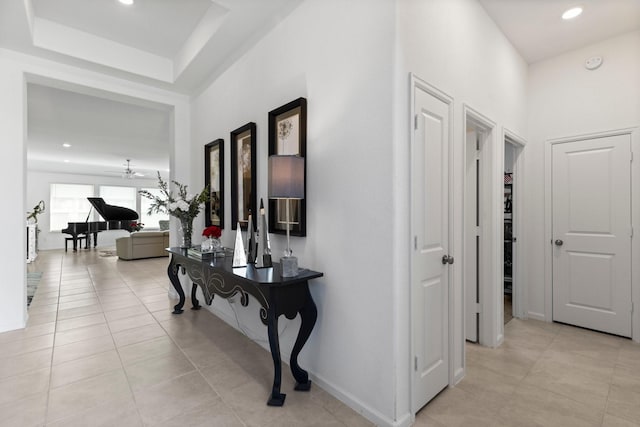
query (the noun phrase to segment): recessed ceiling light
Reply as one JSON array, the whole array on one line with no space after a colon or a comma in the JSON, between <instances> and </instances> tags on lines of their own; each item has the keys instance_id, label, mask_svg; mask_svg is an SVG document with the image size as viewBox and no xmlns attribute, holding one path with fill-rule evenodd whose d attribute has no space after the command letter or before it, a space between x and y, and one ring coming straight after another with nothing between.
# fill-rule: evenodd
<instances>
[{"instance_id":1,"label":"recessed ceiling light","mask_svg":"<svg viewBox=\"0 0 640 427\"><path fill-rule=\"evenodd\" d=\"M565 11L562 15L562 19L567 20L569 20L575 18L580 15L583 11L584 10L580 7L574 7Z\"/></svg>"},{"instance_id":2,"label":"recessed ceiling light","mask_svg":"<svg viewBox=\"0 0 640 427\"><path fill-rule=\"evenodd\" d=\"M69 160L67 159L64 160L65 163L69 163Z\"/></svg>"},{"instance_id":3,"label":"recessed ceiling light","mask_svg":"<svg viewBox=\"0 0 640 427\"><path fill-rule=\"evenodd\" d=\"M125 5L132 5L134 2L134 0L119 0L119 2Z\"/></svg>"},{"instance_id":4,"label":"recessed ceiling light","mask_svg":"<svg viewBox=\"0 0 640 427\"><path fill-rule=\"evenodd\" d=\"M72 145L68 143L64 143L62 144L64 148L70 148L71 146Z\"/></svg>"}]
</instances>

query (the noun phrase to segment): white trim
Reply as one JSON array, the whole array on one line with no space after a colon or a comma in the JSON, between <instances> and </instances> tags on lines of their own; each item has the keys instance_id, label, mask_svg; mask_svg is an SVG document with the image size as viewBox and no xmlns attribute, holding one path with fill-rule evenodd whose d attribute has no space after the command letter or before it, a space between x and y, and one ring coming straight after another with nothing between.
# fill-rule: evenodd
<instances>
[{"instance_id":1,"label":"white trim","mask_svg":"<svg viewBox=\"0 0 640 427\"><path fill-rule=\"evenodd\" d=\"M570 142L593 138L607 137L621 135L631 135L631 150L637 158L640 154L640 130L635 127L556 138L548 139L545 145L545 242L544 257L545 263L544 280L545 306L544 321L552 322L552 258L552 247L550 243L552 239L552 226L551 191L552 178L551 173L552 148L554 144ZM632 274L632 301L635 307L632 317L632 341L640 342L640 289L640 263L638 259L640 255L640 240L636 232L632 240L631 250L632 254L631 262ZM640 184L640 162L636 157L631 164L631 222L634 230L640 230ZM528 315L533 318L533 312ZM536 312L538 316L543 315Z\"/></svg>"},{"instance_id":2,"label":"white trim","mask_svg":"<svg viewBox=\"0 0 640 427\"><path fill-rule=\"evenodd\" d=\"M481 251L483 255L480 283L479 300L483 309L480 315L480 324L478 340L479 344L491 347L496 347L500 345L503 339L504 322L503 317L503 277L502 260L503 252L502 237L503 227L500 222L503 218L501 206L504 188L502 171L504 167L504 149L496 141L496 123L464 102L463 107L463 124L465 133L469 122L481 129L484 135L484 142L479 153L482 167L481 174L481 196L484 202L481 218L484 237L481 241Z\"/></svg>"},{"instance_id":3,"label":"white trim","mask_svg":"<svg viewBox=\"0 0 640 427\"><path fill-rule=\"evenodd\" d=\"M190 101L186 95L114 77L45 59L40 58L6 49L0 47L0 60L5 60L16 67L22 75L22 94L25 120L22 124L24 141L22 170L26 181L26 135L27 121L26 117L27 101L27 84L32 83L77 91L111 99L124 99L130 102L135 101L148 106L165 109L172 112L170 131L170 180L176 180L190 184L195 173L192 174L190 149L176 149L176 141L184 141L190 148L191 140ZM26 307L26 263L22 262L24 283L16 283L15 286L22 286L24 295L24 308L23 323L18 325L14 320L7 324L0 324L0 331L24 327L28 318ZM177 221L173 220L172 225L171 242L177 242ZM22 201L22 212L25 211L23 196ZM23 183L23 194L27 191ZM20 253L26 253L24 248Z\"/></svg>"},{"instance_id":4,"label":"white trim","mask_svg":"<svg viewBox=\"0 0 640 427\"><path fill-rule=\"evenodd\" d=\"M632 302L633 306L632 319L632 340L640 343L640 242L640 141L640 128L629 129L631 136L631 149L632 153L631 174L631 208L632 212L631 217L633 234L631 250L632 254L631 260L632 268L631 276L632 284Z\"/></svg>"},{"instance_id":5,"label":"white trim","mask_svg":"<svg viewBox=\"0 0 640 427\"><path fill-rule=\"evenodd\" d=\"M515 161L513 166L516 179L514 191L515 197L513 200L513 209L515 213L513 216L513 235L517 238L513 252L513 279L515 284L512 295L513 301L513 310L515 317L522 318L526 318L526 310L527 304L526 297L528 286L526 282L526 249L524 237L524 205L525 183L526 177L525 172L524 161L526 141L511 131L503 127L502 132L502 139L505 143L509 142L513 145L516 151Z\"/></svg>"},{"instance_id":6,"label":"white trim","mask_svg":"<svg viewBox=\"0 0 640 427\"><path fill-rule=\"evenodd\" d=\"M415 89L419 88L447 104L449 116L448 157L449 169L448 173L449 189L451 190L453 167L453 156L452 156L454 136L454 114L453 110L454 100L451 96L429 84L410 72L410 102L409 131L410 155L409 159L410 176L413 176L412 165L414 146L414 118L416 114L415 107ZM410 359L416 354L413 339L413 332L414 326L411 300L413 296L413 237L414 233L413 226L413 200L410 200L410 233L407 240L409 245L409 271L409 283L410 287L409 298L409 351ZM456 374L454 370L454 362L455 336L453 332L454 318L454 307L451 285L454 281L453 267L449 273L448 327L449 333L448 341L449 349L448 354L449 362L449 387L455 384ZM454 254L453 235L454 222L453 217L453 197L448 198L449 223L448 238L448 254ZM415 376L412 370L414 363L410 360L409 369L410 380L409 387L409 399L410 411L412 420L419 408L413 408L413 395L415 388ZM410 197L413 198L413 178L410 178Z\"/></svg>"}]
</instances>

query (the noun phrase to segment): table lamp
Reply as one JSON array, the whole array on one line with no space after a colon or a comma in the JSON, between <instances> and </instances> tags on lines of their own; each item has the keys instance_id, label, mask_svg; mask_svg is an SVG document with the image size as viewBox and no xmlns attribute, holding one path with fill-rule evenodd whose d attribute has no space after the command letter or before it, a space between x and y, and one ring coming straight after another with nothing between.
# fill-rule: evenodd
<instances>
[{"instance_id":1,"label":"table lamp","mask_svg":"<svg viewBox=\"0 0 640 427\"><path fill-rule=\"evenodd\" d=\"M269 198L286 200L286 224L287 246L283 256L280 260L282 268L282 277L292 277L298 275L298 269L297 258L292 255L292 251L290 247L290 203L291 199L303 199L305 187L304 158L296 155L273 155L269 157Z\"/></svg>"}]
</instances>

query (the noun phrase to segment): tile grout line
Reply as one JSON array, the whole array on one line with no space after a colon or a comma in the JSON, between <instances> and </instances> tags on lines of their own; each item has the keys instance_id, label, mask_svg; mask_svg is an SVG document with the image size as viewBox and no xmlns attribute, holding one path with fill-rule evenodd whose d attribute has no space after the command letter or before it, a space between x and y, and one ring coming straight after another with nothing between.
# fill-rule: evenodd
<instances>
[{"instance_id":1,"label":"tile grout line","mask_svg":"<svg viewBox=\"0 0 640 427\"><path fill-rule=\"evenodd\" d=\"M101 310L100 314L102 314L105 319L105 323L109 331L109 334L114 345L114 349L118 355L120 363L120 367L125 375L126 379L126 372L119 353L117 350L117 346L105 315L104 308L101 301L94 283L94 278L88 266L84 265L88 275L89 281L98 301ZM70 419L80 414L86 413L106 402L101 402L101 404L85 409L74 414L69 415L56 420L51 420L54 422L64 421L66 419ZM106 373L95 375L75 381L65 385L65 386L103 375ZM47 420L48 416L49 404L47 400L47 412L45 420L45 424L49 424ZM86 357L91 357L108 352L108 351L100 352ZM136 403L136 412L142 421ZM53 370L53 361L52 359L51 368L51 373ZM130 389L131 388L127 377L127 383ZM132 397L134 397L133 392L131 389ZM49 385L49 392L50 390L51 382ZM79 328L73 328L70 330L77 329ZM73 359L78 360L83 358ZM57 320L56 322L56 329L57 327ZM77 317L83 317L82 315Z\"/></svg>"},{"instance_id":2,"label":"tile grout line","mask_svg":"<svg viewBox=\"0 0 640 427\"><path fill-rule=\"evenodd\" d=\"M138 418L143 425L145 424L139 409L137 400L126 370L120 353L119 348L116 342L108 320L104 314L104 309L101 298L98 295L98 302L102 310L103 315L105 318L105 322L109 331L116 353L120 362L120 366L126 379L127 383L135 409ZM128 284L123 278L120 272L118 272L116 267L117 276L131 292L131 289ZM95 284L92 276L91 279L92 285L95 290ZM137 299L137 296L133 293L135 298Z\"/></svg>"},{"instance_id":3,"label":"tile grout line","mask_svg":"<svg viewBox=\"0 0 640 427\"><path fill-rule=\"evenodd\" d=\"M64 264L65 256L60 257L60 274L58 280L58 300L56 309L56 313L54 326L52 348L51 356L49 368L49 378L47 388L47 394L43 424L44 425L48 424L47 420L49 416L49 407L51 399L51 389L53 374L53 368L54 364L56 335L58 326L58 315L60 300L60 293L64 268Z\"/></svg>"},{"instance_id":4,"label":"tile grout line","mask_svg":"<svg viewBox=\"0 0 640 427\"><path fill-rule=\"evenodd\" d=\"M62 280L64 260L64 255L60 259L60 272L57 283L58 291L58 295L57 299L52 341L51 354L49 366L49 376L47 386L45 407L43 425L47 425L47 420L49 413L49 408L51 387L53 370L53 362L55 351L55 343L58 321L59 302L60 296L60 289ZM34 296L35 299L35 293Z\"/></svg>"}]
</instances>

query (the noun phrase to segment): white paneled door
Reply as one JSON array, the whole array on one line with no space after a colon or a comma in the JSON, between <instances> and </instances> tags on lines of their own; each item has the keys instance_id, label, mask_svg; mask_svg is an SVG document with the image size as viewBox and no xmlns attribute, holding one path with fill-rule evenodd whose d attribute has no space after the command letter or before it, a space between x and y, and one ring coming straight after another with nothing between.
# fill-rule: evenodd
<instances>
[{"instance_id":1,"label":"white paneled door","mask_svg":"<svg viewBox=\"0 0 640 427\"><path fill-rule=\"evenodd\" d=\"M414 90L414 128L412 154L412 223L413 243L411 304L412 316L412 409L416 412L449 384L449 324L448 320L449 294L449 267L453 260L448 254L449 212L449 181L448 177L450 118L449 104L418 86Z\"/></svg>"},{"instance_id":2,"label":"white paneled door","mask_svg":"<svg viewBox=\"0 0 640 427\"><path fill-rule=\"evenodd\" d=\"M631 135L616 135L552 144L552 242L553 320L623 336L631 337L631 163Z\"/></svg>"}]
</instances>

